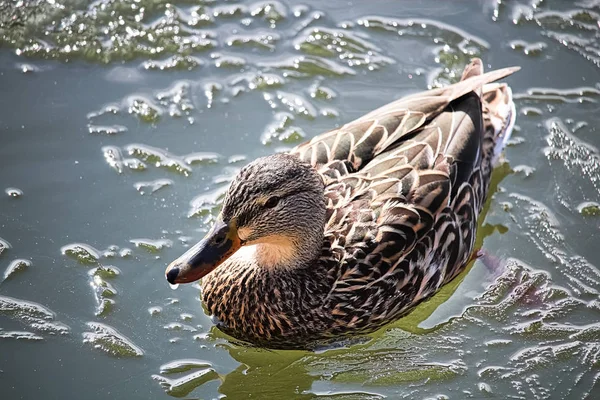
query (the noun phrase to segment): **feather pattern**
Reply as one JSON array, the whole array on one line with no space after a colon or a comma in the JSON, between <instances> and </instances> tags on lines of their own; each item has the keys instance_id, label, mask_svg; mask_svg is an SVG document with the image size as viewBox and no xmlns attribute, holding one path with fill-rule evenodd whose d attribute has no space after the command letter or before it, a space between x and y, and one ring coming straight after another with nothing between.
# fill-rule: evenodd
<instances>
[{"instance_id":1,"label":"feather pattern","mask_svg":"<svg viewBox=\"0 0 600 400\"><path fill-rule=\"evenodd\" d=\"M241 257L234 258L227 267L227 272L210 274L204 282L204 299L208 308L221 322L221 327L236 337L272 347L293 347L310 341L353 332L371 331L404 315L420 302L433 294L463 270L473 250L478 217L486 197L493 163L510 133L515 115L510 88L505 84L490 83L516 72L517 67L501 69L484 74L481 61L476 59L466 67L460 83L411 95L395 101L337 129L327 132L291 150L291 154L312 165L322 177L325 186L326 220L321 255L310 269L298 269L268 274L255 272L260 269L248 267L249 261Z\"/></svg>"}]
</instances>

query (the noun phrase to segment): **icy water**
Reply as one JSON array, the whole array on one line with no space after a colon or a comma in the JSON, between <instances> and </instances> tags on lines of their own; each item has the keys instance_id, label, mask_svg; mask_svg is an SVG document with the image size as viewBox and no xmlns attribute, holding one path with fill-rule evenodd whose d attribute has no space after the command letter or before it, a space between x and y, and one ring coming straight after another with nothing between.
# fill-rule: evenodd
<instances>
[{"instance_id":1,"label":"icy water","mask_svg":"<svg viewBox=\"0 0 600 400\"><path fill-rule=\"evenodd\" d=\"M167 399L173 397L192 399L467 399L592 399L600 397L600 206L600 135L600 3L596 0L570 1L493 0L467 1L278 1L48 0L0 1L0 391L2 399ZM262 350L239 344L216 330L201 306L197 284L171 290L164 278L164 267L207 231L230 177L247 161L291 146L404 95L456 80L471 56L481 57L488 69L520 65L522 70L509 78L518 108L517 129L495 174L493 191L477 238L487 255L407 318L365 338L315 352Z\"/></svg>"}]
</instances>

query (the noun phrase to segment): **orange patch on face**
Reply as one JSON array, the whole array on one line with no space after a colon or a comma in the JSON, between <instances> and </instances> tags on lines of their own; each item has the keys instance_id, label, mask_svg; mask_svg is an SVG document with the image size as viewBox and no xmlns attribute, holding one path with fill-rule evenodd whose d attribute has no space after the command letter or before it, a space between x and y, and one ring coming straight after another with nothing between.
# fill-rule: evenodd
<instances>
[{"instance_id":1,"label":"orange patch on face","mask_svg":"<svg viewBox=\"0 0 600 400\"><path fill-rule=\"evenodd\" d=\"M284 267L291 264L296 255L298 250L291 237L279 235L270 235L253 241L244 243L245 246L254 246L255 250L253 255L260 266L267 267ZM238 231L239 238L243 241L253 232L247 228L240 228Z\"/></svg>"},{"instance_id":2,"label":"orange patch on face","mask_svg":"<svg viewBox=\"0 0 600 400\"><path fill-rule=\"evenodd\" d=\"M242 242L247 240L248 236L249 238L253 231L251 228L244 227L237 229L237 234L239 238Z\"/></svg>"}]
</instances>

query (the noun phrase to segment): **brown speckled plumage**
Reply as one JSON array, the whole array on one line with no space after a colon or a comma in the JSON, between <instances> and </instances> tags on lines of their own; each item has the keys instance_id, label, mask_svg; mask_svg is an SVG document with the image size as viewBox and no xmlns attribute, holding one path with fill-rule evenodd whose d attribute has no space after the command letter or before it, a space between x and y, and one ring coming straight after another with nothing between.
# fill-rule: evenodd
<instances>
[{"instance_id":1,"label":"brown speckled plumage","mask_svg":"<svg viewBox=\"0 0 600 400\"><path fill-rule=\"evenodd\" d=\"M505 84L489 84L519 69L509 68L483 74L480 60L475 60L466 68L460 83L412 95L396 101L339 128L321 135L293 149L289 154L266 157L243 169L234 181L224 203L223 218L236 218L240 226L255 218L261 221L256 223L251 242L273 230L298 240L297 255L291 265L263 266L249 253L239 251L203 279L203 299L209 311L218 318L222 329L237 338L270 347L298 347L316 340L375 329L402 316L457 275L467 263L473 248L478 216L485 201L494 160L515 117L510 90ZM310 196L299 197L301 206L291 200L280 207L295 217L274 219L254 207L279 190L291 199L299 191L311 192Z\"/></svg>"}]
</instances>

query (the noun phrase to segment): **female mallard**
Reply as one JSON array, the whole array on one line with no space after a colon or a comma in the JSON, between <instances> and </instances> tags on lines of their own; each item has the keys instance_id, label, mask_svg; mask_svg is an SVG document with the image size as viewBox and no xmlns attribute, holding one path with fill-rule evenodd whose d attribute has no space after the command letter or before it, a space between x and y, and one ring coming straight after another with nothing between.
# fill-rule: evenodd
<instances>
[{"instance_id":1,"label":"female mallard","mask_svg":"<svg viewBox=\"0 0 600 400\"><path fill-rule=\"evenodd\" d=\"M242 169L231 183L217 221L205 238L172 263L166 269L166 278L171 284L193 282L203 277L203 299L207 308L219 321L219 327L236 338L271 347L298 347L312 341L351 333L371 331L404 315L420 302L434 294L464 268L473 249L478 217L486 197L493 163L508 138L514 122L515 111L510 88L505 84L488 84L518 71L516 66L483 74L482 62L476 58L466 67L460 82L446 87L415 94L393 102L339 128L320 135L284 154L259 158Z\"/></svg>"}]
</instances>

